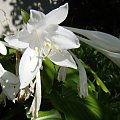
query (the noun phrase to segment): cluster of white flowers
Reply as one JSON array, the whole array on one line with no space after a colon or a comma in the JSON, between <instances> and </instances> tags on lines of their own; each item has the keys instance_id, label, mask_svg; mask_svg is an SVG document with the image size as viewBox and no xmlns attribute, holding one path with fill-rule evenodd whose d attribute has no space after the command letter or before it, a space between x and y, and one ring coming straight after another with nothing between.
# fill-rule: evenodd
<instances>
[{"instance_id":1,"label":"cluster of white flowers","mask_svg":"<svg viewBox=\"0 0 120 120\"><path fill-rule=\"evenodd\" d=\"M42 68L42 63L43 61L46 57L50 59L53 63L58 65L62 67L59 70L58 76L58 80L60 80L64 81L66 77L67 66L68 67L76 69L78 68L79 72L80 85L80 95L83 96L87 96L88 92L87 77L85 69L78 58L69 50L72 49L80 47L79 39L82 41L95 48L105 55L109 58L120 67L120 40L117 38L102 32L92 31L79 29L68 27L62 27L58 25L65 20L68 14L68 3L67 3L52 11L45 15L45 14L39 11L34 10L30 10L30 18L27 23L21 31L17 32L17 34L10 36L5 37L5 42L0 42L0 53L4 55L8 54L7 53L6 47L3 45L22 51L22 56L20 60L19 67L19 76L17 76L10 72L6 71L0 63L0 82L2 89L2 96L6 95L8 99L15 101L15 97L19 91L20 96L21 96L25 93L25 99L29 98L30 92L35 93L34 96L32 104L30 108L30 113L32 113L33 117L38 117L38 112L40 108L41 100L41 79L40 72ZM82 35L82 36L75 35L73 32L77 33Z\"/></svg>"},{"instance_id":2,"label":"cluster of white flowers","mask_svg":"<svg viewBox=\"0 0 120 120\"><path fill-rule=\"evenodd\" d=\"M52 11L45 15L45 14L39 11L34 10L30 10L30 18L27 23L28 24L25 24L23 29L16 34L14 35L5 37L5 44L8 46L18 50L22 50L23 54L20 60L19 67L19 75L18 77L11 73L5 70L4 69L0 63L0 67L1 65L0 72L0 79L2 88L4 93L9 99L14 100L15 100L15 97L19 90L30 89L33 93L34 91L34 87L36 84L35 90L35 94L30 110L31 114L32 113L33 117L38 117L38 112L40 108L41 100L41 84L40 71L42 67L42 63L43 59L48 58L54 63L60 66L66 67L70 67L76 69L77 69L77 65L69 51L67 50L80 47L79 39L78 39L74 33L58 25L65 20L68 14L68 3L67 3ZM7 53L6 50L5 46L1 43L0 44L0 52L5 55ZM22 92L19 93L22 94Z\"/></svg>"}]
</instances>

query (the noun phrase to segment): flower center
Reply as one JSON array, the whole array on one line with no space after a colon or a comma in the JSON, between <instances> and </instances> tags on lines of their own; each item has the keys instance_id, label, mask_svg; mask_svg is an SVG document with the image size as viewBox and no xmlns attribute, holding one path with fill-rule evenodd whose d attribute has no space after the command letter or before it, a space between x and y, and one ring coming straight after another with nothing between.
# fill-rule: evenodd
<instances>
[{"instance_id":1,"label":"flower center","mask_svg":"<svg viewBox=\"0 0 120 120\"><path fill-rule=\"evenodd\" d=\"M39 49L40 48L36 47L33 49L35 50L35 54L38 54Z\"/></svg>"}]
</instances>

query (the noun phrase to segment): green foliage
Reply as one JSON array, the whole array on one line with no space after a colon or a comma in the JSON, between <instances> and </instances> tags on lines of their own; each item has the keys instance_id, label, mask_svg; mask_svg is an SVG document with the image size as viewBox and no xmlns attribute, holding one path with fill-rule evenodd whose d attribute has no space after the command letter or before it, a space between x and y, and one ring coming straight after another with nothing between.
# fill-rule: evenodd
<instances>
[{"instance_id":1,"label":"green foliage","mask_svg":"<svg viewBox=\"0 0 120 120\"><path fill-rule=\"evenodd\" d=\"M53 109L52 110L46 111L39 111L37 120L61 120L61 116L59 112L57 110ZM32 118L32 115L28 115L27 113L27 117L30 118Z\"/></svg>"},{"instance_id":2,"label":"green foliage","mask_svg":"<svg viewBox=\"0 0 120 120\"><path fill-rule=\"evenodd\" d=\"M21 12L22 18L24 23L27 23L30 17L30 16L26 11L22 9Z\"/></svg>"}]
</instances>

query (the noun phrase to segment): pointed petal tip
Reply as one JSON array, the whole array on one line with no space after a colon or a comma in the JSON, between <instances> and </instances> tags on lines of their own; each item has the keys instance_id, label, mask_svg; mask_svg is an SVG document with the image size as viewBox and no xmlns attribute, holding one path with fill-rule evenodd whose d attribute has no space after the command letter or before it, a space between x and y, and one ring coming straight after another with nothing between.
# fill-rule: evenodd
<instances>
[{"instance_id":1,"label":"pointed petal tip","mask_svg":"<svg viewBox=\"0 0 120 120\"><path fill-rule=\"evenodd\" d=\"M53 24L59 24L63 22L66 18L68 14L68 8L69 10L68 5L68 3L65 3L65 4L53 10L47 14L46 15L46 22L48 25Z\"/></svg>"},{"instance_id":2,"label":"pointed petal tip","mask_svg":"<svg viewBox=\"0 0 120 120\"><path fill-rule=\"evenodd\" d=\"M65 3L65 4L60 7L64 7L68 8L68 3Z\"/></svg>"},{"instance_id":3,"label":"pointed petal tip","mask_svg":"<svg viewBox=\"0 0 120 120\"><path fill-rule=\"evenodd\" d=\"M2 55L6 55L7 54L7 50L5 46L0 42L0 52Z\"/></svg>"}]
</instances>

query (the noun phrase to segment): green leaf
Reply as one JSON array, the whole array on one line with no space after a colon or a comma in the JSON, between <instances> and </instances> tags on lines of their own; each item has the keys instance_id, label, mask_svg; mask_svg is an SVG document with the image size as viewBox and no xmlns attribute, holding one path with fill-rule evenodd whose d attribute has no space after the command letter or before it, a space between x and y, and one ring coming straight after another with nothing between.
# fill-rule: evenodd
<instances>
[{"instance_id":1,"label":"green leaf","mask_svg":"<svg viewBox=\"0 0 120 120\"><path fill-rule=\"evenodd\" d=\"M96 91L95 88L94 84L89 80L88 81L89 85L89 89L95 92Z\"/></svg>"},{"instance_id":2,"label":"green leaf","mask_svg":"<svg viewBox=\"0 0 120 120\"><path fill-rule=\"evenodd\" d=\"M35 120L61 120L61 116L59 112L57 110L53 109L49 111L40 111L39 114L38 118Z\"/></svg>"},{"instance_id":3,"label":"green leaf","mask_svg":"<svg viewBox=\"0 0 120 120\"><path fill-rule=\"evenodd\" d=\"M30 16L26 11L22 9L21 12L22 18L25 24L26 23L27 23L30 17Z\"/></svg>"},{"instance_id":4,"label":"green leaf","mask_svg":"<svg viewBox=\"0 0 120 120\"><path fill-rule=\"evenodd\" d=\"M100 79L99 77L95 76L97 85L101 87L103 91L110 94L110 92L105 85Z\"/></svg>"},{"instance_id":5,"label":"green leaf","mask_svg":"<svg viewBox=\"0 0 120 120\"><path fill-rule=\"evenodd\" d=\"M98 102L94 97L90 96L85 99L81 99L75 91L68 87L69 88L63 87L62 92L63 93L60 93L56 91L55 90L51 92L51 96L50 98L52 103L55 108L63 114L62 119L69 120L99 120L101 117L101 110Z\"/></svg>"},{"instance_id":6,"label":"green leaf","mask_svg":"<svg viewBox=\"0 0 120 120\"><path fill-rule=\"evenodd\" d=\"M61 115L57 110L53 109L52 110L46 111L39 111L38 114L38 118L35 118L35 120L61 120ZM32 118L32 114L27 114L27 118Z\"/></svg>"}]
</instances>

